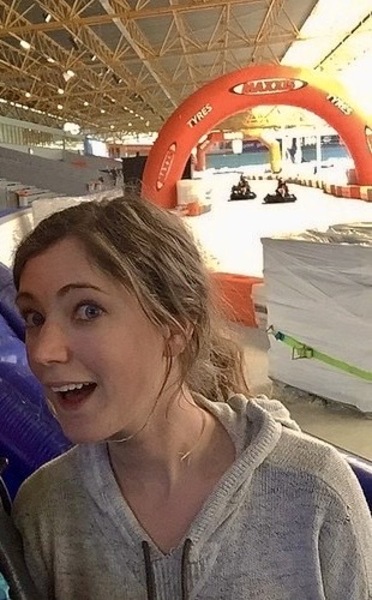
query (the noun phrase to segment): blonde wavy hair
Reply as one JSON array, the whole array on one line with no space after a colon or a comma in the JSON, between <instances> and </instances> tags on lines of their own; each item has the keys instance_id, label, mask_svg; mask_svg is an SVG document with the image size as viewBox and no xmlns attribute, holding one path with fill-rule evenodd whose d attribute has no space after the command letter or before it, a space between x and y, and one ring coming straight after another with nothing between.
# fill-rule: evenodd
<instances>
[{"instance_id":1,"label":"blonde wavy hair","mask_svg":"<svg viewBox=\"0 0 372 600\"><path fill-rule=\"evenodd\" d=\"M181 380L180 385L186 384L191 392L199 393L212 400L225 401L233 393L249 393L244 375L243 354L221 316L210 276L197 245L179 217L136 196L130 197L109 200L85 202L53 214L41 222L19 245L15 255L13 271L15 285L18 290L22 273L27 261L65 238L77 239L83 246L94 263L102 272L120 282L136 296L143 310L152 323L158 326L167 325L171 331L180 333L184 336L185 348L180 357Z\"/></svg>"}]
</instances>

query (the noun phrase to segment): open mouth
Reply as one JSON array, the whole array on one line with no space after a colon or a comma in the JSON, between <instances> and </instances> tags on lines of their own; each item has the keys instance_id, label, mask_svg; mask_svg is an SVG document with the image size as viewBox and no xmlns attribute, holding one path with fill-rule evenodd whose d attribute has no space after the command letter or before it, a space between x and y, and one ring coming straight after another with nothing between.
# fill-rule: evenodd
<instances>
[{"instance_id":1,"label":"open mouth","mask_svg":"<svg viewBox=\"0 0 372 600\"><path fill-rule=\"evenodd\" d=\"M58 387L52 387L52 391L57 395L60 402L64 407L77 407L90 397L93 392L97 386L97 384L93 382L86 382L88 383L70 384Z\"/></svg>"}]
</instances>

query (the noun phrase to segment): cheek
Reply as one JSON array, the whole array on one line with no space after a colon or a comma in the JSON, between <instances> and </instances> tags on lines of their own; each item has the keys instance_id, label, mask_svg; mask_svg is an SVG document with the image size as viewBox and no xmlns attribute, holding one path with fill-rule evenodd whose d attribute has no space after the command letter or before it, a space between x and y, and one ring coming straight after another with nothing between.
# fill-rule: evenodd
<instances>
[{"instance_id":1,"label":"cheek","mask_svg":"<svg viewBox=\"0 0 372 600\"><path fill-rule=\"evenodd\" d=\"M140 386L152 386L163 380L166 370L167 363L165 354L163 341L147 339L148 340L138 340L133 345L121 347L119 351L111 350L111 360L107 356L103 357L108 370L115 371L115 375L121 380L126 379L127 385ZM110 360L110 363L106 362Z\"/></svg>"},{"instance_id":2,"label":"cheek","mask_svg":"<svg viewBox=\"0 0 372 600\"><path fill-rule=\"evenodd\" d=\"M80 363L88 371L101 380L105 379L106 383L112 379L112 383L122 382L118 385L140 385L142 378L146 383L163 378L166 371L167 362L166 358L165 343L163 337L146 323L134 319L131 323L116 323L114 328L95 330L93 337L90 331L80 331L78 335L71 335L69 339L71 354L76 363Z\"/></svg>"}]
</instances>

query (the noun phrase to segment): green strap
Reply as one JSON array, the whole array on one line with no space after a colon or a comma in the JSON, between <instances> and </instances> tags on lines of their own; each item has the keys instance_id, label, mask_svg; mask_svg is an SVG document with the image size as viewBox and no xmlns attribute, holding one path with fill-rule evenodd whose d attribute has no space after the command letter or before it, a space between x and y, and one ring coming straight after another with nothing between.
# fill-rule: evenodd
<instances>
[{"instance_id":1,"label":"green strap","mask_svg":"<svg viewBox=\"0 0 372 600\"><path fill-rule=\"evenodd\" d=\"M372 381L372 372L364 370L340 360L332 357L313 348L279 331L275 331L271 325L266 332L273 335L275 339L284 343L292 348L292 359L315 359L327 364L335 368L343 371L365 380Z\"/></svg>"}]
</instances>

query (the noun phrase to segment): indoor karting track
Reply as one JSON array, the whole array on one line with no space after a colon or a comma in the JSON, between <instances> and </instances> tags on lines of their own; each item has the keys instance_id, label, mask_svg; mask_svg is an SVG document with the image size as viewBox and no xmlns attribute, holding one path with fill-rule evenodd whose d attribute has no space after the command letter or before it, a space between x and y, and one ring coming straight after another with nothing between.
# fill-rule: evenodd
<instances>
[{"instance_id":1,"label":"indoor karting track","mask_svg":"<svg viewBox=\"0 0 372 600\"><path fill-rule=\"evenodd\" d=\"M319 189L289 184L289 190L297 196L297 202L277 205L262 204L264 196L275 191L276 181L250 181L251 189L258 195L255 200L228 202L232 185L238 182L239 173L209 175L207 180L211 182L212 192L212 210L198 217L185 217L210 259L211 267L218 271L262 277L263 269L263 256L260 238L281 234L302 232L306 229L313 228L324 230L331 224L363 221L372 223L372 204L364 201L339 198L326 194Z\"/></svg>"}]
</instances>

